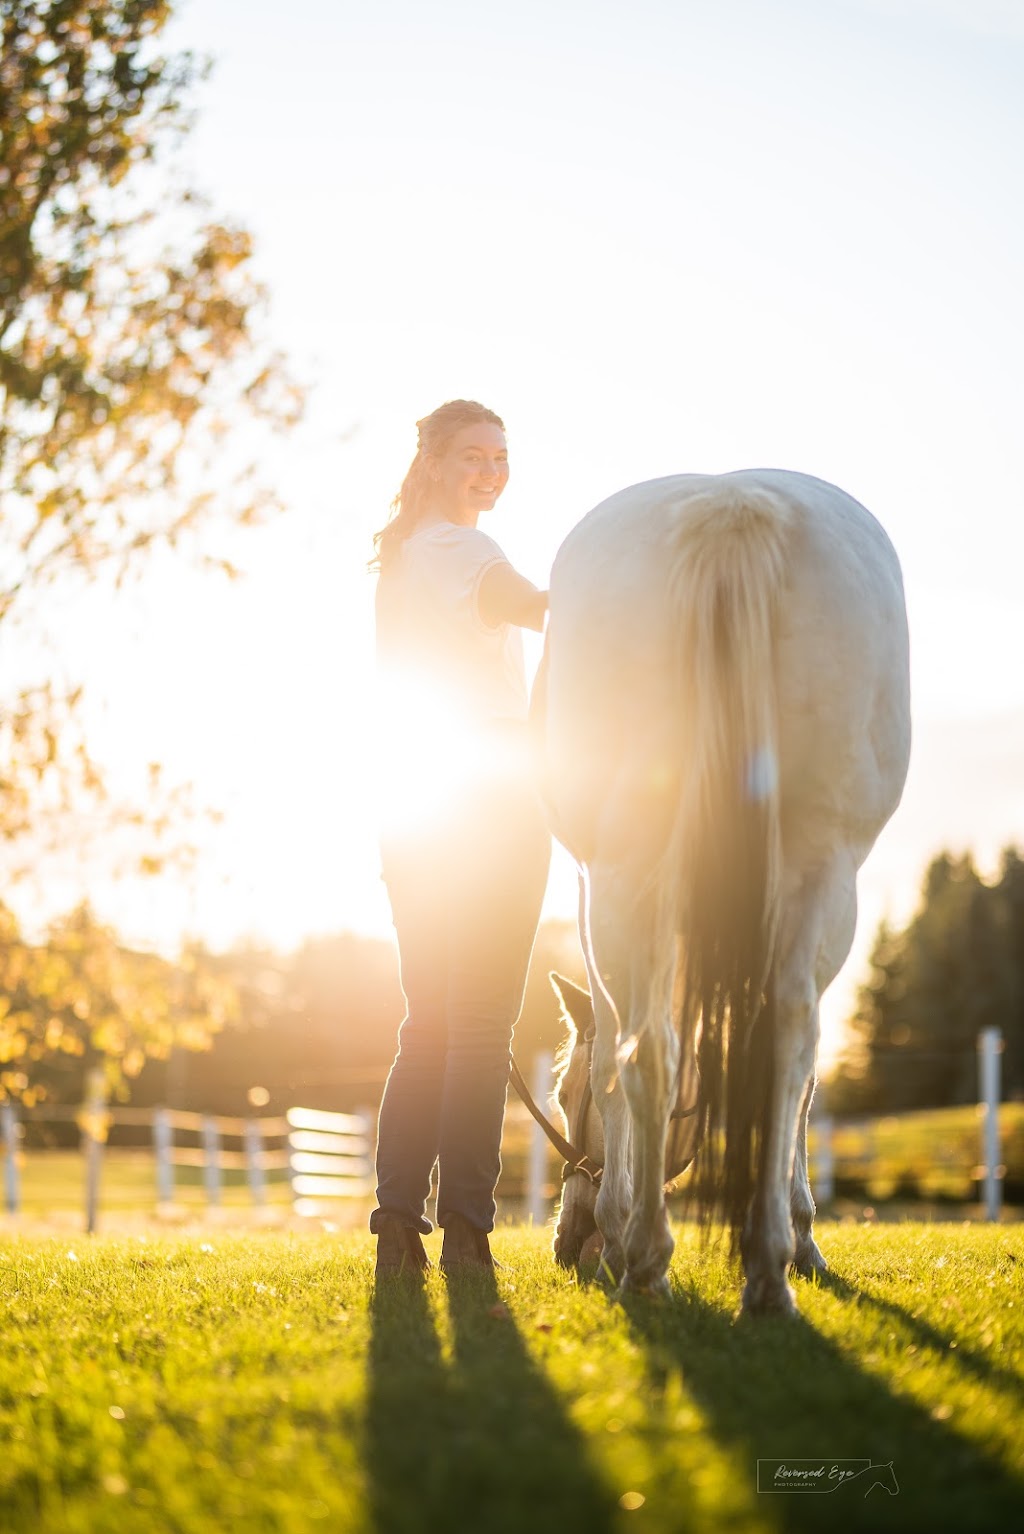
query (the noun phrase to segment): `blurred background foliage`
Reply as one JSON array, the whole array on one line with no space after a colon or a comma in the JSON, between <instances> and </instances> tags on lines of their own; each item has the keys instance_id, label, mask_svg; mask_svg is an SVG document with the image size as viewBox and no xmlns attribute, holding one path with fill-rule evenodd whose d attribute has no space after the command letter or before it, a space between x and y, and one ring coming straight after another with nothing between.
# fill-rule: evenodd
<instances>
[{"instance_id":1,"label":"blurred background foliage","mask_svg":"<svg viewBox=\"0 0 1024 1534\"><path fill-rule=\"evenodd\" d=\"M0 1083L15 1095L43 1093L54 1101L78 1102L88 1066L107 1059L114 1081L123 1067L121 1096L143 1107L156 1104L222 1114L276 1113L296 1103L347 1110L375 1105L392 1059L404 1007L394 942L348 933L310 940L290 955L252 946L217 955L196 946L173 962L127 950L83 908L55 926L46 942L32 947L21 940L11 913L0 911ZM976 1103L978 1095L977 1039L980 1028L996 1024L1003 1032L1002 1096L1024 1101L1024 858L1008 846L995 880L983 881L969 856L941 853L926 870L918 910L903 929L880 927L843 1054L823 1090L832 1114L887 1114ZM556 1049L564 1030L547 974L554 969L586 983L574 922L545 921L538 934L514 1052L528 1078L537 1051ZM204 1051L201 1062L188 1058L197 1047Z\"/></svg>"},{"instance_id":2,"label":"blurred background foliage","mask_svg":"<svg viewBox=\"0 0 1024 1534\"><path fill-rule=\"evenodd\" d=\"M827 1088L831 1110L840 1113L888 1113L977 1102L978 1092L977 1038L982 1027L997 1026L1003 1031L1002 1094L1005 1099L1024 1099L1024 861L1015 847L1004 848L997 877L989 883L982 879L969 856L943 852L932 861L924 877L918 910L902 931L881 924L870 957L870 975L859 991L857 1005L849 1024L849 1043Z\"/></svg>"},{"instance_id":3,"label":"blurred background foliage","mask_svg":"<svg viewBox=\"0 0 1024 1534\"><path fill-rule=\"evenodd\" d=\"M29 1106L42 1098L75 1103L82 1101L86 1076L96 1066L103 1067L109 1086L124 1093L128 1082L142 1071L146 1058L167 1059L176 1048L206 1049L217 1030L238 1018L239 994L230 977L199 947L188 949L175 961L128 949L83 906L52 926L45 943L26 942L11 911L0 905L0 1100L14 1097Z\"/></svg>"},{"instance_id":4,"label":"blurred background foliage","mask_svg":"<svg viewBox=\"0 0 1024 1534\"><path fill-rule=\"evenodd\" d=\"M143 1108L158 1105L226 1115L277 1114L296 1104L345 1111L376 1106L395 1052L398 1028L404 1013L396 950L392 941L348 934L311 940L290 956L251 946L218 956L195 947L175 963L127 950L83 908L54 928L46 944L24 944L8 912L0 929L0 1083L6 1094L32 1102L81 1103L89 1069L104 1063L117 1098ZM583 981L582 959L573 923L555 920L541 925L514 1047L528 1078L537 1050L555 1050L565 1031L547 975L553 968Z\"/></svg>"},{"instance_id":5,"label":"blurred background foliage","mask_svg":"<svg viewBox=\"0 0 1024 1534\"><path fill-rule=\"evenodd\" d=\"M298 420L303 396L260 330L264 292L253 276L251 239L245 229L216 218L196 189L178 182L173 151L189 127L188 96L206 67L191 55L162 55L159 40L173 8L161 0L0 0L0 637L9 660L0 697L0 834L6 883L39 873L48 853L88 840L92 857L115 844L121 857L130 831L135 871L158 873L172 852L187 852L188 796L152 764L141 804L113 803L81 727L82 686L65 643L56 662L50 644L64 597L99 579L113 590L145 569L153 552L171 549L232 574L222 540L225 530L253 524L276 505L275 496L241 446L238 428L255 423L284 431Z\"/></svg>"}]
</instances>

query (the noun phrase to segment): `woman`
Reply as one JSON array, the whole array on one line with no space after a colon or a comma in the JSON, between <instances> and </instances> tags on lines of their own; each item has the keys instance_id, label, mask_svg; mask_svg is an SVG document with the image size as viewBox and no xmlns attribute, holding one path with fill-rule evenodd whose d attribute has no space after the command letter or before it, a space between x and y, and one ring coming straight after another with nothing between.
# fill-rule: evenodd
<instances>
[{"instance_id":1,"label":"woman","mask_svg":"<svg viewBox=\"0 0 1024 1534\"><path fill-rule=\"evenodd\" d=\"M433 1167L438 1166L437 1218L444 1231L440 1266L494 1267L489 1248L513 1027L519 1013L548 870L550 842L531 777L526 739L527 698L520 627L542 630L548 597L513 569L495 542L476 526L480 514L492 508L508 482L508 454L501 418L477 403L456 399L418 422L418 448L384 529L375 538L377 644L382 696L396 744L381 839L382 862L396 929L407 1012L379 1114L376 1207L369 1225L377 1237L377 1276L429 1267L421 1237L433 1228L424 1216Z\"/></svg>"}]
</instances>

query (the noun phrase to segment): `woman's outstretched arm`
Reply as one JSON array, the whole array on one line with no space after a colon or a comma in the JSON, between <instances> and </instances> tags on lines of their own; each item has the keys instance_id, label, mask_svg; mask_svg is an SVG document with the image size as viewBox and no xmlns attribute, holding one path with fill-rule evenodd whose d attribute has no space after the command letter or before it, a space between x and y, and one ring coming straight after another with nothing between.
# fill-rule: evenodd
<instances>
[{"instance_id":1,"label":"woman's outstretched arm","mask_svg":"<svg viewBox=\"0 0 1024 1534\"><path fill-rule=\"evenodd\" d=\"M491 627L506 623L539 631L543 629L548 603L548 593L538 589L507 562L492 565L485 573L481 581L478 596L479 613L484 623Z\"/></svg>"}]
</instances>

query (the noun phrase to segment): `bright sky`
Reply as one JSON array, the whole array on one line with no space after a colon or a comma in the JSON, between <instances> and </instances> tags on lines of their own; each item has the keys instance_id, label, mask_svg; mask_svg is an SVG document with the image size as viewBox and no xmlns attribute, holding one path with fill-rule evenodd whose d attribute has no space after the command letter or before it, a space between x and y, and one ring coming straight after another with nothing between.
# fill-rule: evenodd
<instances>
[{"instance_id":1,"label":"bright sky","mask_svg":"<svg viewBox=\"0 0 1024 1534\"><path fill-rule=\"evenodd\" d=\"M194 887L106 908L132 936L162 942L185 927L222 944L247 933L288 945L310 932L389 929L387 904L377 877L372 774L364 740L372 694L372 582L363 565L414 448L414 420L451 396L477 397L502 413L509 430L512 484L485 525L522 571L543 585L562 537L594 503L627 484L668 473L772 465L812 472L849 490L883 521L903 561L911 620L916 742L906 799L863 872L857 948L823 1009L833 1043L880 915L907 916L931 852L974 845L985 869L1005 842L1024 839L1024 529L1019 461L1024 249L1024 5L1012 0L519 0L499 7L459 0L394 0L379 6L331 0L190 0L168 38L216 59L186 156L192 179L256 234L259 268L272 293L268 328L315 384L307 426L274 460L290 512L239 548L249 579L231 587L171 569L117 609L97 604L75 651L104 707L97 740L125 774L156 757L227 813ZM572 915L575 880L566 858L552 876L548 913Z\"/></svg>"}]
</instances>

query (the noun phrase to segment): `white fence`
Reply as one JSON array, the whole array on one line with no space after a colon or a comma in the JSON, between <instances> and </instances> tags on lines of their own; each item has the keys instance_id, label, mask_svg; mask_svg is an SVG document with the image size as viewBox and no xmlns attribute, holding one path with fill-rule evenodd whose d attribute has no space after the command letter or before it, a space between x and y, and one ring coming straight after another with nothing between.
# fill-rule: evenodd
<instances>
[{"instance_id":1,"label":"white fence","mask_svg":"<svg viewBox=\"0 0 1024 1534\"><path fill-rule=\"evenodd\" d=\"M998 1027L987 1027L978 1034L979 1095L976 1109L980 1123L979 1158L974 1164L967 1163L948 1145L934 1144L933 1154L936 1172L964 1176L977 1184L988 1221L1000 1220L1006 1167L1003 1163L1000 1116L1002 1033ZM883 1140L887 1124L905 1125L933 1117L927 1110L857 1123L834 1121L816 1100L809 1136L809 1171L813 1195L818 1204L829 1205L837 1194L837 1164L841 1162L844 1172L866 1183L882 1159L878 1142ZM847 1146L839 1152L840 1142L850 1139L851 1129L860 1145L853 1156Z\"/></svg>"},{"instance_id":2,"label":"white fence","mask_svg":"<svg viewBox=\"0 0 1024 1534\"><path fill-rule=\"evenodd\" d=\"M372 1162L374 1121L371 1114L348 1115L294 1107L287 1112L290 1177L296 1212L305 1216L323 1213L325 1201L337 1198L366 1198L373 1192Z\"/></svg>"},{"instance_id":3,"label":"white fence","mask_svg":"<svg viewBox=\"0 0 1024 1534\"><path fill-rule=\"evenodd\" d=\"M91 1234L97 1228L104 1152L112 1128L148 1129L153 1153L157 1209L166 1211L174 1206L182 1169L200 1171L208 1208L220 1207L226 1173L243 1173L253 1206L267 1205L268 1182L287 1183L294 1212L302 1216L326 1213L337 1199L363 1199L372 1191L373 1119L371 1113L339 1114L297 1107L278 1117L244 1119L165 1109L109 1108L95 1089L80 1110L42 1105L23 1111L8 1102L0 1106L0 1133L5 1153L4 1201L9 1215L20 1212L24 1129L27 1123L77 1127L84 1160L85 1229Z\"/></svg>"}]
</instances>

